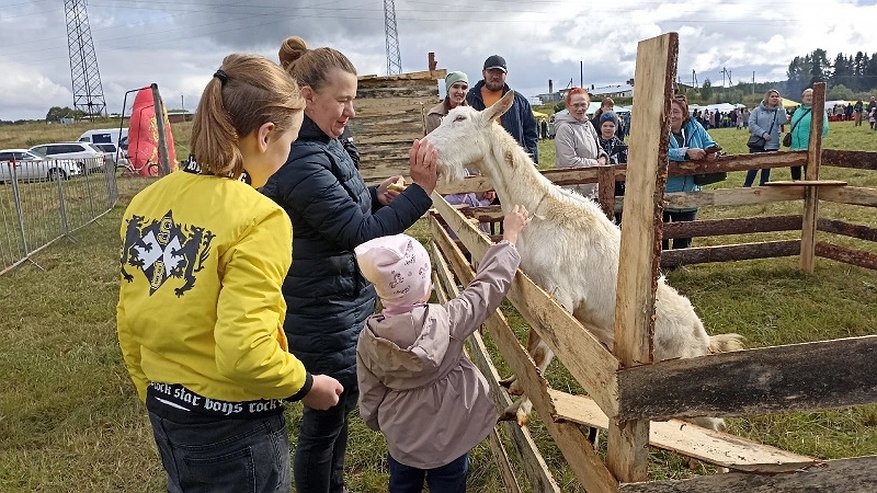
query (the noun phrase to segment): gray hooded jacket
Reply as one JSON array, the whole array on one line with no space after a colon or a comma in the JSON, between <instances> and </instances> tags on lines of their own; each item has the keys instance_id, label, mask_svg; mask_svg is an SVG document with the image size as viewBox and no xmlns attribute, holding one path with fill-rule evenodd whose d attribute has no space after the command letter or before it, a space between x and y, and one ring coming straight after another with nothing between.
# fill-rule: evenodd
<instances>
[{"instance_id":1,"label":"gray hooded jacket","mask_svg":"<svg viewBox=\"0 0 877 493\"><path fill-rule=\"evenodd\" d=\"M487 436L496 424L497 412L483 375L463 354L463 343L499 305L507 292L520 262L520 255L515 247L504 241L491 247L485 255L472 282L455 298L443 305L425 304L407 313L394 316L374 315L367 320L365 329L361 332L357 348L357 369L360 395L359 406L361 417L370 428L381 431L386 437L390 454L399 463L422 469L432 469L448 464L470 450Z\"/></svg>"}]
</instances>

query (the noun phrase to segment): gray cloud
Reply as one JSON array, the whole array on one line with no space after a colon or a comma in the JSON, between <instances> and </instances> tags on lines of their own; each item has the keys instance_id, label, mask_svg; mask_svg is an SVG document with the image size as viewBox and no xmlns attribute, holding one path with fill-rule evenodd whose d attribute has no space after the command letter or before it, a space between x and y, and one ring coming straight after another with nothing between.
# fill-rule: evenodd
<instances>
[{"instance_id":1,"label":"gray cloud","mask_svg":"<svg viewBox=\"0 0 877 493\"><path fill-rule=\"evenodd\" d=\"M751 79L754 70L758 80L782 80L790 58L822 47L832 55L877 46L877 33L869 25L849 21L877 17L875 3L828 0L818 2L819 9L797 8L765 8L763 2L744 0L707 4L693 0L640 1L618 0L596 9L580 1L396 0L396 14L403 66L406 71L425 70L429 50L435 52L441 68L466 71L473 82L479 79L484 58L496 52L508 59L510 85L528 96L547 91L547 80L553 79L557 88L579 83L579 60L584 62L585 85L619 83L633 76L637 41L672 30L680 33L679 78L689 83L692 69L697 71L699 83L708 78L720 85L722 66L732 71L734 82ZM386 71L382 2L293 0L89 0L89 15L109 111L120 111L124 91L158 81L169 107L180 106L181 95L187 108L194 108L202 88L225 54L235 51L256 52L275 60L280 42L288 35L302 35L311 46L331 45L348 55L362 74ZM0 23L0 119L42 117L51 105L70 105L72 101L63 5L55 0L3 0Z\"/></svg>"}]
</instances>

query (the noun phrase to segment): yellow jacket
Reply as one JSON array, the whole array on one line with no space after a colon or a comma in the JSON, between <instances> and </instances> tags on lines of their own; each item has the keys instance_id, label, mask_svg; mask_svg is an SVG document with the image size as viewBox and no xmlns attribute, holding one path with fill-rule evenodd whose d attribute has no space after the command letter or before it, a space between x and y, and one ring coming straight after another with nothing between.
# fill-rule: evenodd
<instances>
[{"instance_id":1,"label":"yellow jacket","mask_svg":"<svg viewBox=\"0 0 877 493\"><path fill-rule=\"evenodd\" d=\"M312 381L301 362L287 351L287 342L282 329L286 306L280 288L291 261L291 221L282 209L247 184L229 179L177 171L141 191L129 204L122 221L121 285L117 313L118 335L124 359L141 400L145 400L148 382L179 384L207 398L236 402L263 399L284 399L296 394Z\"/></svg>"}]
</instances>

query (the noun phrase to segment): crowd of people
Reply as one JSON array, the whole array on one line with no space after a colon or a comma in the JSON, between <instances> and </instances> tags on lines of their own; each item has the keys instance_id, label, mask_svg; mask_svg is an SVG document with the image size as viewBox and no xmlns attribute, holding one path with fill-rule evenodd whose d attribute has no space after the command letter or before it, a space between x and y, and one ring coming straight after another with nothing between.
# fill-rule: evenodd
<instances>
[{"instance_id":1,"label":"crowd of people","mask_svg":"<svg viewBox=\"0 0 877 493\"><path fill-rule=\"evenodd\" d=\"M140 400L144 401L170 491L286 491L345 493L344 468L351 412L358 407L366 425L383 433L387 442L390 492L420 492L426 482L432 492L465 492L470 450L492 431L497 415L483 376L463 355L462 343L503 300L521 260L514 243L529 221L528 211L513 204L503 221L503 240L486 252L473 281L445 305L431 304L430 258L418 241L404 234L432 205L430 196L437 184L437 151L427 140L414 140L409 152L410 185L399 185L401 176L392 176L376 186L367 186L359 170L359 154L349 131L358 85L356 68L344 54L330 47L311 48L298 36L282 42L277 63L256 55L228 55L203 91L192 129L192 158L186 168L161 179L138 194L125 210L122 226L121 283L117 313L118 335L124 359ZM783 124L792 123L791 149L807 149L813 91L802 93L802 103L789 120L774 89L751 114L690 113L686 97L677 95L671 102L669 160L714 161L720 149L706 130L726 123L749 128L751 153L777 150ZM614 102L606 97L595 115L586 114L591 101L587 89L571 88L564 98L568 113L557 118L554 142L557 168L627 163L626 124L614 111ZM458 105L483 110L509 92L507 60L494 54L483 61L482 78L470 88L467 73L453 70L445 79L446 97L426 115L427 134ZM512 107L497 120L538 163L539 126L527 99L517 92ZM304 407L293 452L289 448L284 403L300 401ZM667 192L698 190L694 176L674 176L667 180ZM495 193L452 196L454 202L477 206L496 203ZM666 222L695 220L696 208L668 209L663 216ZM691 238L676 238L672 248L688 248ZM596 193L594 184L575 187L585 196ZM624 195L623 182L618 182L614 194ZM871 97L872 128L877 105ZM769 179L769 170L762 171L762 185Z\"/></svg>"}]
</instances>

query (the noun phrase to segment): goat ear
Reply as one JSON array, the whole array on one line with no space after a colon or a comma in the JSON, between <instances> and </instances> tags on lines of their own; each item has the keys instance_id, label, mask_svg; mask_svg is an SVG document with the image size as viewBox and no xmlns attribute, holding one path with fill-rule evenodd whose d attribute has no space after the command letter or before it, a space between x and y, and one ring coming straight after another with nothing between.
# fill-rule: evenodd
<instances>
[{"instance_id":1,"label":"goat ear","mask_svg":"<svg viewBox=\"0 0 877 493\"><path fill-rule=\"evenodd\" d=\"M510 89L506 94L490 107L485 109L483 113L485 122L489 123L506 113L512 106L514 102L515 93Z\"/></svg>"}]
</instances>

